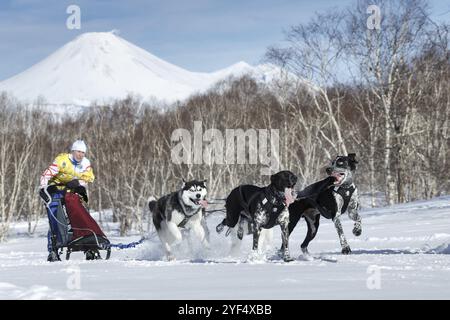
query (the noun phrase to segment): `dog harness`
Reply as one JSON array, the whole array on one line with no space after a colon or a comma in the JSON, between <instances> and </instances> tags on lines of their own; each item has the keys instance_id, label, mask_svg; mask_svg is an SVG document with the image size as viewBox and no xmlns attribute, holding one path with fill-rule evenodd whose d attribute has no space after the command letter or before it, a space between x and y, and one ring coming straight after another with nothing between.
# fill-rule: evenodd
<instances>
[{"instance_id":1,"label":"dog harness","mask_svg":"<svg viewBox=\"0 0 450 320\"><path fill-rule=\"evenodd\" d=\"M347 209L351 198L353 194L356 189L355 185L352 183L351 185L347 186L339 186L332 191L338 194L343 198L344 202L343 207L342 205L341 213L344 213Z\"/></svg>"},{"instance_id":2,"label":"dog harness","mask_svg":"<svg viewBox=\"0 0 450 320\"><path fill-rule=\"evenodd\" d=\"M283 203L284 198L284 194L281 193L268 187L265 188L259 192L255 192L248 200L247 203L244 199L242 191L242 184L239 188L239 201L241 205L244 209L244 215L249 219L251 219L250 209L250 205L253 201L259 197L263 196L264 197L261 202L265 211L269 213L270 218L268 223L278 216L277 212L282 210L285 206L284 201ZM268 199L274 199L271 201ZM276 214L273 213L276 212Z\"/></svg>"},{"instance_id":3,"label":"dog harness","mask_svg":"<svg viewBox=\"0 0 450 320\"><path fill-rule=\"evenodd\" d=\"M189 219L198 213L202 208L203 207L198 208L192 215L188 215L184 204L182 200L182 193L181 189L178 193L178 199L183 212L184 216L183 220L178 224L178 227L183 228L184 228Z\"/></svg>"}]
</instances>

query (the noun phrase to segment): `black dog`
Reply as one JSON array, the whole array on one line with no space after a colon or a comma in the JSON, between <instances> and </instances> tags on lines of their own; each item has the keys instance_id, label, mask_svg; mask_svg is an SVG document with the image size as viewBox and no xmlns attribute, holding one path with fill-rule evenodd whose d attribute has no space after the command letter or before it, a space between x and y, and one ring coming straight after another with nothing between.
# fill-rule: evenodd
<instances>
[{"instance_id":1,"label":"black dog","mask_svg":"<svg viewBox=\"0 0 450 320\"><path fill-rule=\"evenodd\" d=\"M216 228L218 233L222 232L225 226L229 227L228 235L230 230L239 222L239 226L237 232L237 236L241 241L244 233L244 223L247 222L249 233L253 233L253 250L257 251L258 247L259 239L262 229L270 229L279 223L282 233L282 256L285 261L291 261L288 246L289 232L288 234L289 214L287 208L292 197L292 190L297 181L297 176L289 171L281 171L271 176L271 184L263 188L252 185L242 185L232 190L226 200L226 217Z\"/></svg>"},{"instance_id":2,"label":"black dog","mask_svg":"<svg viewBox=\"0 0 450 320\"><path fill-rule=\"evenodd\" d=\"M306 220L308 229L307 234L301 246L302 251L305 256L309 254L307 249L310 242L316 236L319 226L320 217L321 215L328 219L332 219L338 234L343 254L350 254L351 250L346 240L340 220L340 216L347 211L350 218L355 222L353 230L353 234L357 236L361 235L361 219L358 212L360 206L357 189L353 182L353 173L356 169L357 162L354 153L347 156L337 156L330 167L326 168L326 172L330 176L325 179L315 183L309 186L297 194L297 200L289 206L289 234L292 232L302 215Z\"/></svg>"}]
</instances>

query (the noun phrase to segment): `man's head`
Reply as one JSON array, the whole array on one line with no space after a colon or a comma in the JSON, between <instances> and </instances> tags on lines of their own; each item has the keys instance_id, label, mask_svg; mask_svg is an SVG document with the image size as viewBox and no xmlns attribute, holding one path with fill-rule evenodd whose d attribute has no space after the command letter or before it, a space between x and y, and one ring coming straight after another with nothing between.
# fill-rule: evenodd
<instances>
[{"instance_id":1,"label":"man's head","mask_svg":"<svg viewBox=\"0 0 450 320\"><path fill-rule=\"evenodd\" d=\"M332 162L331 166L326 168L327 174L335 178L335 185L349 184L353 183L353 173L356 169L356 165L358 162L356 159L356 154L351 153L346 156L337 156Z\"/></svg>"},{"instance_id":2,"label":"man's head","mask_svg":"<svg viewBox=\"0 0 450 320\"><path fill-rule=\"evenodd\" d=\"M85 156L87 149L87 147L84 141L82 140L77 140L72 144L71 151L72 155L75 161L80 162Z\"/></svg>"}]
</instances>

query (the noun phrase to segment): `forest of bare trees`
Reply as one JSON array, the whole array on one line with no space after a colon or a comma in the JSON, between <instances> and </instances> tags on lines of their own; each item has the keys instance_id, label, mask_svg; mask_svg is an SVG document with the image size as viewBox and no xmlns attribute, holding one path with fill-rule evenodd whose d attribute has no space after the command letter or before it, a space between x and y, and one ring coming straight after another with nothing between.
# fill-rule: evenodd
<instances>
[{"instance_id":1,"label":"forest of bare trees","mask_svg":"<svg viewBox=\"0 0 450 320\"><path fill-rule=\"evenodd\" d=\"M43 107L27 108L5 93L0 95L0 241L6 237L11 221L28 221L30 235L38 218L45 215L37 194L40 175L58 153L67 152L70 145L77 138L85 139L89 148L87 156L93 164L96 180L90 188L90 208L101 212L111 209L123 235L132 227L143 229L146 218L146 203L149 196L159 196L179 188L182 179L207 179L211 198L226 196L239 183L267 184L269 178L260 174L261 164L175 164L171 159L172 133L181 127L193 133L194 121L201 121L204 130L216 129L223 133L227 129L279 129L280 169L290 170L299 175L298 188L304 187L325 175L324 168L335 155L353 152L357 154L359 165L356 180L361 191L371 195L374 205L376 193L383 193L388 204L429 198L448 193L450 185L449 161L450 79L449 25L434 22L430 19L425 2L415 1L369 1L381 7L382 17L381 29L369 30L366 25L368 1L361 1L351 10L335 11L316 15L310 22L295 26L286 32L286 46L267 49L266 60L283 68L285 74L269 86L258 83L249 77L224 81L205 93L197 95L166 110L131 97L107 106L93 106L76 115L52 117Z\"/></svg>"}]
</instances>

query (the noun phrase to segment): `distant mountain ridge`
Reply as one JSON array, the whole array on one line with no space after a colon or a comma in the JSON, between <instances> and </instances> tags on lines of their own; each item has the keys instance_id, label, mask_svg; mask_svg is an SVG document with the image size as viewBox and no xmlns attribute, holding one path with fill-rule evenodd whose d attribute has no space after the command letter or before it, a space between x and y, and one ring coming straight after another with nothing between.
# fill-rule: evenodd
<instances>
[{"instance_id":1,"label":"distant mountain ridge","mask_svg":"<svg viewBox=\"0 0 450 320\"><path fill-rule=\"evenodd\" d=\"M210 73L192 72L167 62L136 46L112 32L95 32L82 34L63 46L43 60L15 76L0 82L0 91L6 91L12 94L21 101L32 103L42 97L46 103L54 105L69 105L88 106L94 102L101 103L124 98L130 94L138 95L144 99L155 98L162 101L171 102L188 98L192 94L205 91L217 82L231 76L239 77L249 73L259 81L270 81L279 70L277 67L267 64L254 67L244 62L239 62L227 68Z\"/></svg>"}]
</instances>

